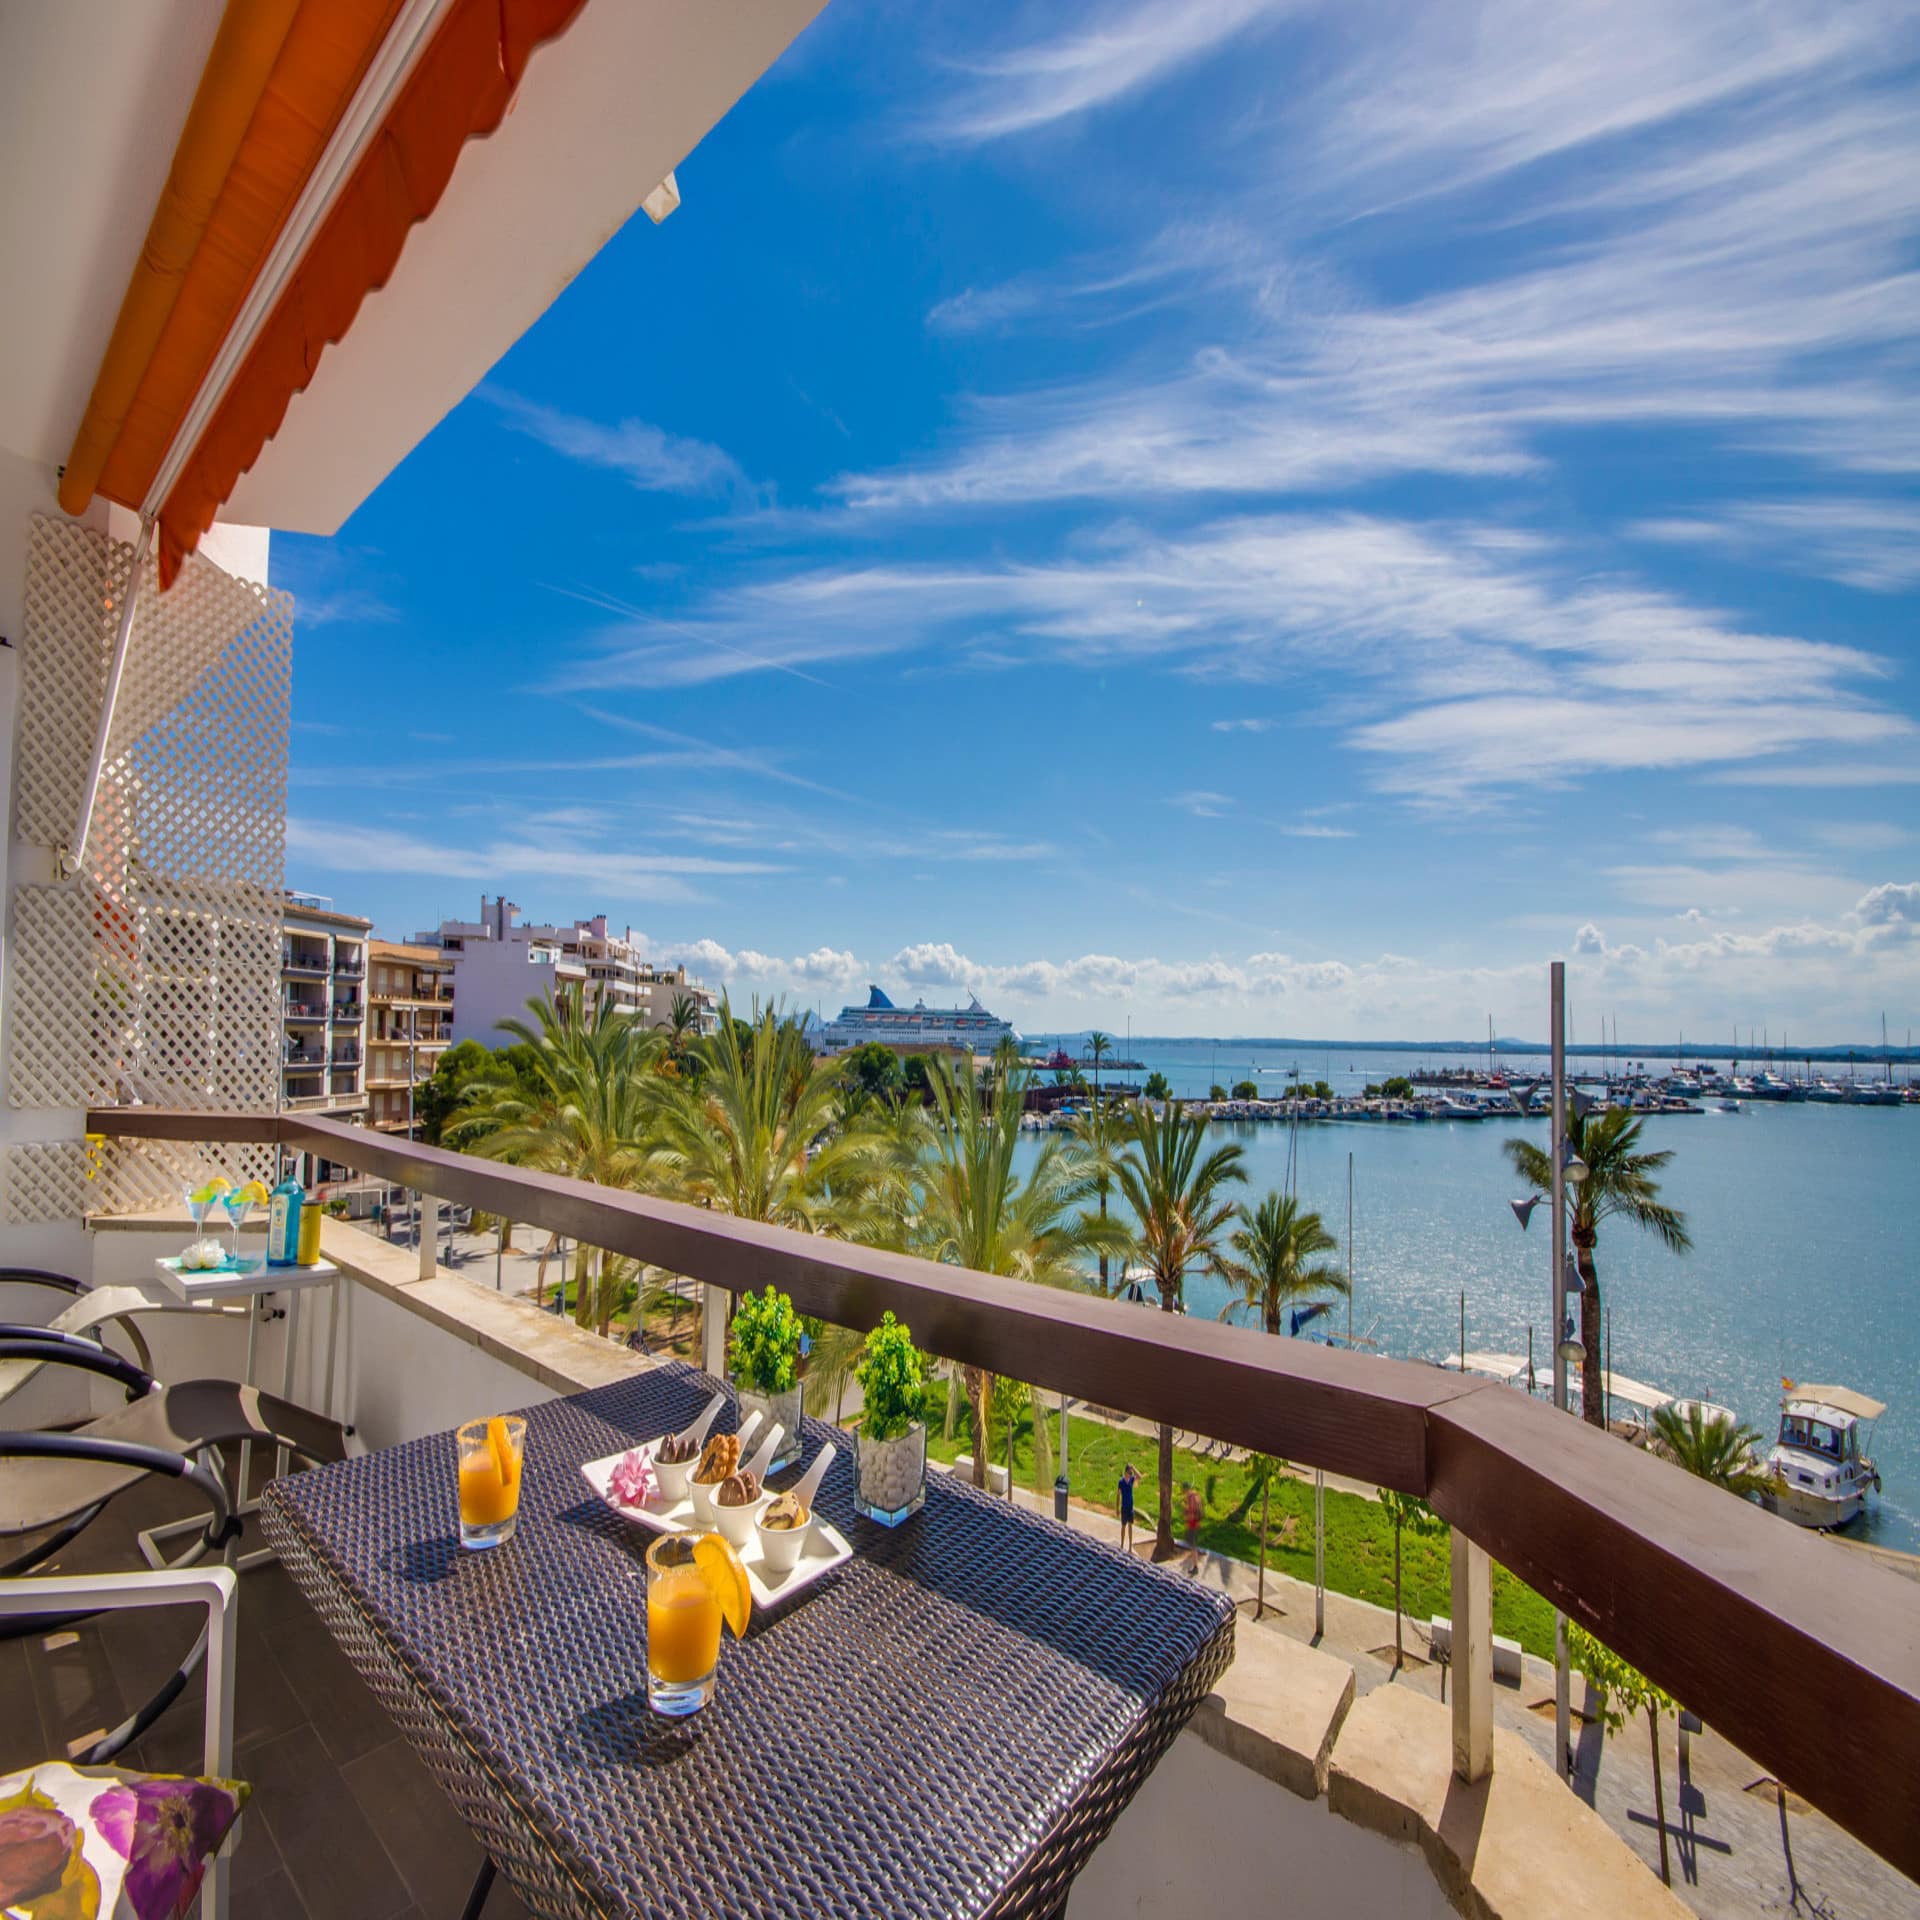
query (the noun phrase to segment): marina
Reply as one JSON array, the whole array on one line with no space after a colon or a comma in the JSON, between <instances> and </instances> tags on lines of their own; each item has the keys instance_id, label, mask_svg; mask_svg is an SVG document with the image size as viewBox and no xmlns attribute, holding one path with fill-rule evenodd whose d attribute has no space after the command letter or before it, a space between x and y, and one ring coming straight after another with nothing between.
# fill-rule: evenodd
<instances>
[{"instance_id":1,"label":"marina","mask_svg":"<svg viewBox=\"0 0 1920 1920\"><path fill-rule=\"evenodd\" d=\"M1883 1482L1876 1500L1840 1538L1920 1553L1920 1320L1920 1261L1905 1220L1919 1142L1912 1111L1806 1102L1757 1102L1732 1115L1710 1104L1684 1125L1661 1113L1647 1118L1648 1144L1674 1149L1662 1193L1687 1214L1695 1245L1679 1259L1626 1227L1604 1226L1596 1254L1615 1377L1727 1407L1770 1444L1780 1428L1782 1380L1841 1381L1888 1404L1872 1431L1871 1456ZM1545 1129L1544 1118L1385 1124L1281 1124L1221 1113L1215 1130L1244 1148L1248 1199L1287 1185L1291 1155L1297 1192L1339 1238L1345 1267L1349 1157L1355 1172L1354 1301L1322 1324L1384 1353L1433 1363L1460 1352L1461 1295L1465 1295L1466 1351L1524 1357L1531 1340L1543 1377L1551 1361L1545 1241L1517 1230L1508 1203L1524 1193L1501 1148L1517 1126ZM1349 1059L1301 1053L1301 1074L1347 1088L1413 1071L1415 1056L1356 1053ZM1135 1043L1133 1050L1182 1094L1215 1079L1209 1042ZM1229 1300L1224 1282L1203 1276L1188 1283L1189 1313L1213 1318ZM1230 1077L1243 1078L1248 1051L1239 1047Z\"/></svg>"}]
</instances>

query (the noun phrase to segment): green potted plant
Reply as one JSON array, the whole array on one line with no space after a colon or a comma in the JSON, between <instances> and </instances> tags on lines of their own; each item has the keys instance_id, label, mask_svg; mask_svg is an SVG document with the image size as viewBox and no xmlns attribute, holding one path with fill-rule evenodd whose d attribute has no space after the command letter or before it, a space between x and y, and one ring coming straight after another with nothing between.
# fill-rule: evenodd
<instances>
[{"instance_id":1,"label":"green potted plant","mask_svg":"<svg viewBox=\"0 0 1920 1920\"><path fill-rule=\"evenodd\" d=\"M763 1294L743 1293L735 1308L729 1335L729 1372L737 1397L740 1422L757 1410L765 1423L778 1423L784 1432L768 1471L775 1471L802 1457L802 1394L799 1371L803 1327L790 1297L768 1285Z\"/></svg>"},{"instance_id":2,"label":"green potted plant","mask_svg":"<svg viewBox=\"0 0 1920 1920\"><path fill-rule=\"evenodd\" d=\"M908 1329L889 1311L868 1335L855 1374L862 1391L864 1412L855 1440L856 1511L885 1525L898 1525L924 1504L926 1475L926 1357L915 1347Z\"/></svg>"}]
</instances>

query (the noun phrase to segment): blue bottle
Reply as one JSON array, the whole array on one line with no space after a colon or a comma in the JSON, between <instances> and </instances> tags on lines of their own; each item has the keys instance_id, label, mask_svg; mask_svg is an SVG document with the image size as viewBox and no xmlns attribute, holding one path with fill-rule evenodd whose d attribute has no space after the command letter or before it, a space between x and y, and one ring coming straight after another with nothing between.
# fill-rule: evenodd
<instances>
[{"instance_id":1,"label":"blue bottle","mask_svg":"<svg viewBox=\"0 0 1920 1920\"><path fill-rule=\"evenodd\" d=\"M300 1217L305 1195L301 1186L290 1174L273 1191L271 1195L267 1242L267 1266L272 1267L292 1267L298 1262Z\"/></svg>"}]
</instances>

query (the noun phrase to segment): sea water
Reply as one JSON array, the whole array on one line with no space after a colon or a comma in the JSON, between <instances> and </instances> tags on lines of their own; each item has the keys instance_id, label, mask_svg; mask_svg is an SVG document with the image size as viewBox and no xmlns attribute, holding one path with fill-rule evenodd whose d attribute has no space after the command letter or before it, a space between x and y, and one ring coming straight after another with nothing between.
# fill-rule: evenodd
<instances>
[{"instance_id":1,"label":"sea water","mask_svg":"<svg viewBox=\"0 0 1920 1920\"><path fill-rule=\"evenodd\" d=\"M1920 1192L1920 1107L1879 1108L1750 1102L1740 1112L1646 1117L1644 1145L1674 1153L1659 1177L1662 1198L1685 1213L1693 1250L1678 1256L1623 1219L1603 1223L1596 1254L1615 1371L1674 1393L1730 1405L1771 1444L1783 1378L1844 1384L1889 1403L1869 1437L1884 1489L1868 1520L1849 1532L1906 1551L1920 1551L1920 1242L1911 1221ZM1546 1122L1514 1120L1384 1123L1215 1123L1216 1137L1243 1147L1249 1198L1286 1187L1292 1151L1295 1189L1337 1237L1345 1266L1349 1155L1354 1176L1352 1329L1395 1357L1436 1361L1457 1350L1464 1294L1467 1349L1526 1354L1530 1327L1539 1363L1550 1366L1550 1235L1544 1206L1522 1233L1507 1203L1528 1191L1507 1160L1503 1142L1524 1133L1545 1144ZM1287 1047L1282 1073L1248 1073L1278 1057L1247 1042L1137 1043L1132 1054L1186 1095L1250 1076L1278 1092L1297 1056L1303 1079L1328 1079L1340 1093L1426 1063L1426 1057ZM1203 1277L1189 1284L1189 1312L1216 1315L1229 1297L1223 1282ZM1545 1071L1545 1056L1496 1062L1519 1080ZM1026 1161L1050 1135L1023 1141ZM1435 1056L1432 1064L1473 1064L1456 1056ZM1330 1323L1347 1330L1344 1300Z\"/></svg>"}]
</instances>

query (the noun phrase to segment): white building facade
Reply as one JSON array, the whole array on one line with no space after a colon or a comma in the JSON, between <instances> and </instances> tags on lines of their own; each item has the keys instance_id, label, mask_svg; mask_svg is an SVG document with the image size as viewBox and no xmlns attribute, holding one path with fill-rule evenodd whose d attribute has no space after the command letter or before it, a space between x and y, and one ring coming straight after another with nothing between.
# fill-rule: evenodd
<instances>
[{"instance_id":1,"label":"white building facade","mask_svg":"<svg viewBox=\"0 0 1920 1920\"><path fill-rule=\"evenodd\" d=\"M417 935L417 944L438 948L449 966L453 990L453 1039L499 1044L502 1020L525 1017L529 1002L575 987L652 1028L671 1025L675 998L686 995L694 1004L700 1032L711 1031L717 1022L716 996L681 967L659 967L647 960L631 927L615 933L604 914L566 924L521 923L517 904L483 895L480 916L476 921L443 920L438 929Z\"/></svg>"}]
</instances>

